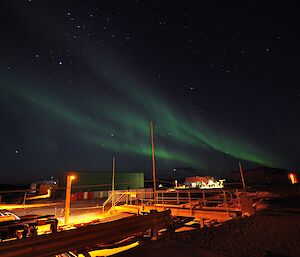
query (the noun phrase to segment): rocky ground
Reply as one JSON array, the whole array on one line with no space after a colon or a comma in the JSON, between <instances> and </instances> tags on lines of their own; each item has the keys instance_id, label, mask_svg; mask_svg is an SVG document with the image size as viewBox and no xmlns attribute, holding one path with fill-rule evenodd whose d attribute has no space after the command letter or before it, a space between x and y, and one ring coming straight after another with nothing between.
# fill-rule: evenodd
<instances>
[{"instance_id":1,"label":"rocky ground","mask_svg":"<svg viewBox=\"0 0 300 257\"><path fill-rule=\"evenodd\" d=\"M231 256L271 256L276 255L281 256L300 256L300 216L293 215L273 214L260 213L247 218L243 218L226 222L221 227L204 228L198 233L194 233L186 234L192 243L208 249L212 249L216 252Z\"/></svg>"},{"instance_id":2,"label":"rocky ground","mask_svg":"<svg viewBox=\"0 0 300 257\"><path fill-rule=\"evenodd\" d=\"M159 240L155 242L144 242L139 246L115 256L123 257L128 256L132 257L139 256L152 256L159 257L170 256L174 257L195 256L225 256L240 257L283 256L300 256L300 215L288 215L264 213L260 213L247 218L242 218L226 222L222 226L216 227L207 227L197 231L193 230L188 232L175 233Z\"/></svg>"},{"instance_id":3,"label":"rocky ground","mask_svg":"<svg viewBox=\"0 0 300 257\"><path fill-rule=\"evenodd\" d=\"M300 199L299 194L288 195L273 197L270 195L260 198L260 205L265 207L258 210L256 214L249 217L240 218L228 221L219 226L213 227L206 227L198 231L194 230L175 233L158 240L157 242L144 242L139 246L117 255L119 257L152 256L159 257L170 256L174 257L197 256L209 256L254 257L269 256L280 257L300 257Z\"/></svg>"}]
</instances>

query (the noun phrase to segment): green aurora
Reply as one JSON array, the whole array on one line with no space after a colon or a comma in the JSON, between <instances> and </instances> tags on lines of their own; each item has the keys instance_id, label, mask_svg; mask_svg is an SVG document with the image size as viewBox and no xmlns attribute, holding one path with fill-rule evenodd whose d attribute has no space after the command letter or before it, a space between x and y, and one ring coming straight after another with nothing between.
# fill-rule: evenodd
<instances>
[{"instance_id":1,"label":"green aurora","mask_svg":"<svg viewBox=\"0 0 300 257\"><path fill-rule=\"evenodd\" d=\"M92 92L84 91L79 98L81 104L77 105L71 100L72 96L60 98L58 92L53 92L52 86L39 79L29 81L24 78L22 85L15 85L13 78L7 79L2 89L1 97L9 102L10 97L17 98L19 102L29 104L43 112L45 116L52 117L53 122L58 122L62 125L69 128L71 139L86 146L98 147L116 155L120 154L150 156L151 152L150 145L150 133L149 124L152 119L156 126L156 157L161 161L175 167L171 164L191 166L205 171L211 168L209 162L199 152L213 151L218 153L225 158L247 161L268 166L281 166L280 161L253 144L248 144L247 139L217 131L204 122L199 116L186 116L185 106L175 106L169 102L167 97L157 95L153 86L128 64L121 63L113 50L100 48L91 42L87 46L84 41L79 39L77 44L73 45L64 40L63 26L49 17L45 20L50 24L42 24L51 28L55 27L53 39L53 43L63 45L75 56L89 68L90 72L94 77L99 78L100 88L102 83L109 85L113 92L106 92L97 96L97 100L90 100L95 98ZM38 29L32 18L25 17L31 29ZM80 108L80 105L86 105L88 108ZM19 15L23 15L19 9Z\"/></svg>"},{"instance_id":2,"label":"green aurora","mask_svg":"<svg viewBox=\"0 0 300 257\"><path fill-rule=\"evenodd\" d=\"M202 170L209 170L209 163L203 158L199 158L198 149L218 152L230 158L247 161L263 165L273 166L279 163L256 147L250 146L237 137L231 137L215 132L196 117L193 122L184 117L178 110L172 108L160 97L155 97L152 92L143 87L136 86L131 82L129 88L122 83L130 83L126 78L126 74L118 74L121 84L111 76L106 78L115 89L127 95L130 100L130 105L135 108L128 107L128 102L121 99L108 98L104 96L97 103L93 102L87 110L83 111L65 101L56 96L48 98L49 92L35 89L38 84L36 80L17 87L5 87L6 94L0 94L3 96L12 94L20 101L44 111L45 115L52 117L64 126L70 127L70 136L78 142L88 146L95 146L116 154L122 154L150 156L151 152L150 143L150 133L149 124L150 120L154 120L156 125L156 157L161 161L170 164L174 163L198 168ZM89 101L88 96L83 96L83 101Z\"/></svg>"}]
</instances>

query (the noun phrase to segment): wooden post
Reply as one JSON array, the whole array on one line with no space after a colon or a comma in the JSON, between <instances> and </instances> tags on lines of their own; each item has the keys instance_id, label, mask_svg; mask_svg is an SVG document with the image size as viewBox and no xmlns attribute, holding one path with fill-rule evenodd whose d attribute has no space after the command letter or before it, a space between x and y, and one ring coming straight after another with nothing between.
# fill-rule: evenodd
<instances>
[{"instance_id":1,"label":"wooden post","mask_svg":"<svg viewBox=\"0 0 300 257\"><path fill-rule=\"evenodd\" d=\"M190 189L188 192L188 196L190 208L190 213L192 216L192 206L191 202Z\"/></svg>"},{"instance_id":2,"label":"wooden post","mask_svg":"<svg viewBox=\"0 0 300 257\"><path fill-rule=\"evenodd\" d=\"M112 162L112 209L115 210L115 157L113 157Z\"/></svg>"},{"instance_id":3,"label":"wooden post","mask_svg":"<svg viewBox=\"0 0 300 257\"><path fill-rule=\"evenodd\" d=\"M152 207L153 204L152 201L152 196L153 192L149 192L149 203Z\"/></svg>"},{"instance_id":4,"label":"wooden post","mask_svg":"<svg viewBox=\"0 0 300 257\"><path fill-rule=\"evenodd\" d=\"M66 196L65 205L65 224L68 224L69 222L70 208L71 192L71 188L72 180L75 179L75 176L68 175L67 178Z\"/></svg>"},{"instance_id":5,"label":"wooden post","mask_svg":"<svg viewBox=\"0 0 300 257\"><path fill-rule=\"evenodd\" d=\"M242 182L243 186L243 190L246 191L246 187L244 178L244 174L241 162L239 162L239 166L241 177Z\"/></svg>"},{"instance_id":6,"label":"wooden post","mask_svg":"<svg viewBox=\"0 0 300 257\"><path fill-rule=\"evenodd\" d=\"M26 199L27 193L25 191L23 201L23 208L26 202Z\"/></svg>"},{"instance_id":7,"label":"wooden post","mask_svg":"<svg viewBox=\"0 0 300 257\"><path fill-rule=\"evenodd\" d=\"M236 195L238 204L240 209L241 209L241 205L239 195L238 189L236 189Z\"/></svg>"},{"instance_id":8,"label":"wooden post","mask_svg":"<svg viewBox=\"0 0 300 257\"><path fill-rule=\"evenodd\" d=\"M230 218L228 207L226 193L227 192L223 191L224 197L224 201L226 209L228 219L229 218Z\"/></svg>"},{"instance_id":9,"label":"wooden post","mask_svg":"<svg viewBox=\"0 0 300 257\"><path fill-rule=\"evenodd\" d=\"M152 120L150 123L151 140L152 152L152 169L153 185L154 201L154 206L156 210L156 172L155 157L154 140L154 125Z\"/></svg>"},{"instance_id":10,"label":"wooden post","mask_svg":"<svg viewBox=\"0 0 300 257\"><path fill-rule=\"evenodd\" d=\"M204 226L204 218L200 218L199 223L200 221L200 228L203 228Z\"/></svg>"}]
</instances>

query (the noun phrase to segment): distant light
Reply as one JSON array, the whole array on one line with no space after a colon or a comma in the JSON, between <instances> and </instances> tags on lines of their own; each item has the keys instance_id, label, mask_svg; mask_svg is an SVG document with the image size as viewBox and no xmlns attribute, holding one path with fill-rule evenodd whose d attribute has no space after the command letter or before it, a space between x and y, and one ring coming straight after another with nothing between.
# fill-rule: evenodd
<instances>
[{"instance_id":1,"label":"distant light","mask_svg":"<svg viewBox=\"0 0 300 257\"><path fill-rule=\"evenodd\" d=\"M294 184L298 183L298 180L296 174L292 173L290 173L289 172L288 177L290 180L292 184Z\"/></svg>"},{"instance_id":2,"label":"distant light","mask_svg":"<svg viewBox=\"0 0 300 257\"><path fill-rule=\"evenodd\" d=\"M73 180L77 177L73 175L69 178L71 178L71 180Z\"/></svg>"}]
</instances>

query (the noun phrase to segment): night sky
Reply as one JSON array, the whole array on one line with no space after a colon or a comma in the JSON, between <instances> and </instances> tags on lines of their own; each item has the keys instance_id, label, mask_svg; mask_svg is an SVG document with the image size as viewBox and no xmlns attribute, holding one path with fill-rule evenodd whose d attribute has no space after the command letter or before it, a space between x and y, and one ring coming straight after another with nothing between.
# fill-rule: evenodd
<instances>
[{"instance_id":1,"label":"night sky","mask_svg":"<svg viewBox=\"0 0 300 257\"><path fill-rule=\"evenodd\" d=\"M117 171L143 171L146 177L150 177L151 167L150 120L155 121L157 177L169 176L174 167L190 167L199 170L199 174L225 176L238 168L238 160L242 161L246 168L267 166L299 171L300 142L299 31L299 12L296 8L296 2L250 1L58 1L0 1L0 115L1 119L0 148L0 183L16 183L48 178L69 170L111 170L111 158L116 155Z\"/></svg>"}]
</instances>

